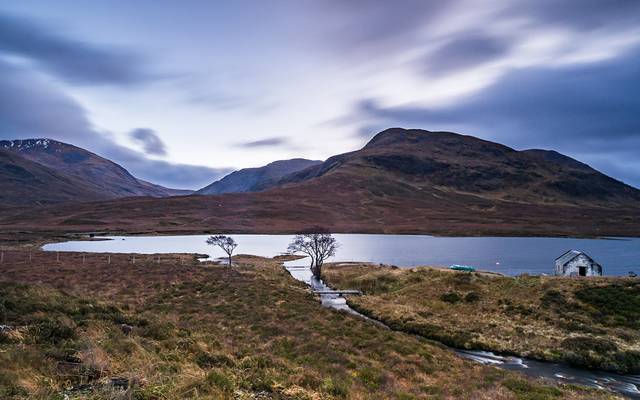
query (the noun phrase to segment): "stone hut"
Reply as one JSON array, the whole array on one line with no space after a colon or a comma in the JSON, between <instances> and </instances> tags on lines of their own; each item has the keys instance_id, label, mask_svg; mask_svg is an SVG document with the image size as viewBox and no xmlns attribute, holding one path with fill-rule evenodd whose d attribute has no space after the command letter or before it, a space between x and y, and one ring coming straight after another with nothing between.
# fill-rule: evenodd
<instances>
[{"instance_id":1,"label":"stone hut","mask_svg":"<svg viewBox=\"0 0 640 400\"><path fill-rule=\"evenodd\" d=\"M555 275L562 276L602 276L602 266L596 262L586 254L580 251L574 250L569 250L555 260Z\"/></svg>"}]
</instances>

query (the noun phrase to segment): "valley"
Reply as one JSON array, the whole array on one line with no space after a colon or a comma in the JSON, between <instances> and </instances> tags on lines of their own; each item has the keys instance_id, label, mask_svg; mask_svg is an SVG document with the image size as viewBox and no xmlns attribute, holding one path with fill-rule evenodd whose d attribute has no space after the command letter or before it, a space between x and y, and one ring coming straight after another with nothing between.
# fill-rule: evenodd
<instances>
[{"instance_id":1,"label":"valley","mask_svg":"<svg viewBox=\"0 0 640 400\"><path fill-rule=\"evenodd\" d=\"M640 1L550 0L256 1L57 1L0 1L0 400L640 400Z\"/></svg>"}]
</instances>

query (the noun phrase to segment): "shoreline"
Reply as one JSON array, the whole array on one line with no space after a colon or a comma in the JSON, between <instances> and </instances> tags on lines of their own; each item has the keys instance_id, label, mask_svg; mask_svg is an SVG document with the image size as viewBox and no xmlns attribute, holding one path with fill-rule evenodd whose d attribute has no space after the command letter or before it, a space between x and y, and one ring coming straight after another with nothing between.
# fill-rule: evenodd
<instances>
[{"instance_id":1,"label":"shoreline","mask_svg":"<svg viewBox=\"0 0 640 400\"><path fill-rule=\"evenodd\" d=\"M640 256L636 245L640 238L616 239L609 238L591 239L540 237L438 237L426 235L344 234L335 234L335 238L345 247L330 262L372 263L376 265L399 266L404 269L428 266L443 269L455 264L473 265L478 272L501 276L536 275L553 276L553 255L563 254L567 249L574 248L592 254L606 266L605 276L626 276L634 267L627 265L629 257L624 254ZM37 244L48 251L121 252L163 253L172 252L182 253L186 251L218 257L218 251L204 244L204 239L209 235L136 235L114 236L85 232L85 233L46 239L40 238ZM293 235L286 234L270 235L241 234L233 235L240 245L239 252L265 257L286 253L286 247Z\"/></svg>"},{"instance_id":2,"label":"shoreline","mask_svg":"<svg viewBox=\"0 0 640 400\"><path fill-rule=\"evenodd\" d=\"M17 249L27 247L41 247L47 244L58 243L75 240L80 241L90 241L111 240L104 237L110 236L127 237L155 237L178 236L193 236L219 234L234 235L292 236L301 233L296 231L284 232L257 231L249 230L245 231L213 230L202 231L198 230L176 231L148 231L150 232L116 230L112 231L55 231L45 230L41 231L33 230L0 230L0 249ZM401 236L425 236L437 238L535 238L596 240L625 241L640 238L640 236L608 235L597 236L583 235L564 235L542 234L536 235L515 233L502 235L496 234L445 235L426 232L418 233L405 233L358 231L336 231L331 234L376 235L384 236L388 235Z\"/></svg>"}]
</instances>

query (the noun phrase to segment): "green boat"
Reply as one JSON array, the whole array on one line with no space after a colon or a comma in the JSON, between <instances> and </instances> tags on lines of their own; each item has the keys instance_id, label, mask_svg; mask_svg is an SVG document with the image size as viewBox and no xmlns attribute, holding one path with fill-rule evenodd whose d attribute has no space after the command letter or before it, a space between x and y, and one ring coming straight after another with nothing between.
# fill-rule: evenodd
<instances>
[{"instance_id":1,"label":"green boat","mask_svg":"<svg viewBox=\"0 0 640 400\"><path fill-rule=\"evenodd\" d=\"M475 268L471 266L459 265L455 264L450 266L450 269L459 271L474 272L475 270Z\"/></svg>"}]
</instances>

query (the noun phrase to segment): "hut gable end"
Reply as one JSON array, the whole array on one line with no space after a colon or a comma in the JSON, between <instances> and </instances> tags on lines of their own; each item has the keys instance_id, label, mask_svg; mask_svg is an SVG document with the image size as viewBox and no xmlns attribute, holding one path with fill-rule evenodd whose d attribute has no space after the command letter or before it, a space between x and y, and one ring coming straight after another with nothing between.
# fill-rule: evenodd
<instances>
[{"instance_id":1,"label":"hut gable end","mask_svg":"<svg viewBox=\"0 0 640 400\"><path fill-rule=\"evenodd\" d=\"M556 259L555 264L555 274L563 276L598 276L602 275L602 267L585 253L575 250L569 250Z\"/></svg>"}]
</instances>

